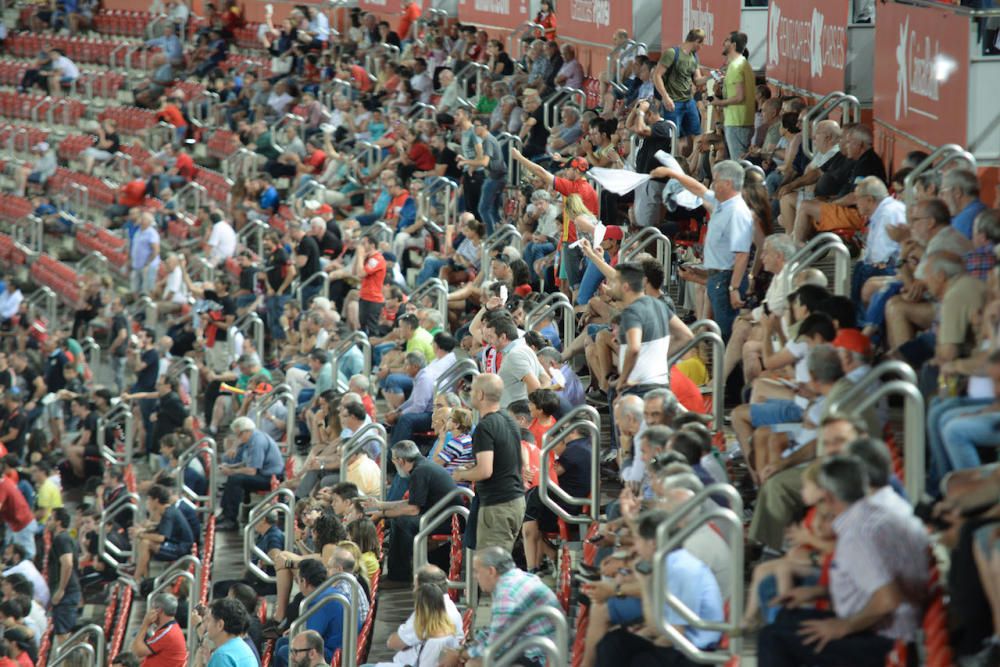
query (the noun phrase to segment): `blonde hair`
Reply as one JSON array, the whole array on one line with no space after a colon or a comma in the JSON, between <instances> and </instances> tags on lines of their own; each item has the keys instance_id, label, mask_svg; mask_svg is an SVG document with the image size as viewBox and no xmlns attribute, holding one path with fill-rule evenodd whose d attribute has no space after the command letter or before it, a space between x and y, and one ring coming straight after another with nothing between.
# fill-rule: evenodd
<instances>
[{"instance_id":1,"label":"blonde hair","mask_svg":"<svg viewBox=\"0 0 1000 667\"><path fill-rule=\"evenodd\" d=\"M565 198L564 207L565 213L572 219L582 215L592 216L592 212L587 208L579 194L572 194Z\"/></svg>"},{"instance_id":2,"label":"blonde hair","mask_svg":"<svg viewBox=\"0 0 1000 667\"><path fill-rule=\"evenodd\" d=\"M452 409L449 416L449 420L454 423L461 435L470 433L473 421L473 416L471 410L461 407L457 407Z\"/></svg>"},{"instance_id":3,"label":"blonde hair","mask_svg":"<svg viewBox=\"0 0 1000 667\"><path fill-rule=\"evenodd\" d=\"M456 632L456 628L448 616L441 589L438 585L430 583L424 583L417 588L415 596L414 621L414 631L417 637L422 641L432 638L451 635Z\"/></svg>"},{"instance_id":4,"label":"blonde hair","mask_svg":"<svg viewBox=\"0 0 1000 667\"><path fill-rule=\"evenodd\" d=\"M365 583L370 586L370 581L366 569L361 561L362 554L361 550L357 544L349 540L345 540L338 543L336 546L351 553L354 559L355 567L353 574L364 579Z\"/></svg>"}]
</instances>

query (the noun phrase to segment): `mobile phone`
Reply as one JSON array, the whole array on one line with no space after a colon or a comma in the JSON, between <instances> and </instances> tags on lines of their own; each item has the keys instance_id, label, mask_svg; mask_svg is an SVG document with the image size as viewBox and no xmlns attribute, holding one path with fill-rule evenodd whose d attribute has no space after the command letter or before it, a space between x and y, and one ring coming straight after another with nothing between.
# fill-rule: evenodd
<instances>
[{"instance_id":1,"label":"mobile phone","mask_svg":"<svg viewBox=\"0 0 1000 667\"><path fill-rule=\"evenodd\" d=\"M653 570L650 561L641 561L635 565L635 571L643 575L647 576L651 574Z\"/></svg>"}]
</instances>

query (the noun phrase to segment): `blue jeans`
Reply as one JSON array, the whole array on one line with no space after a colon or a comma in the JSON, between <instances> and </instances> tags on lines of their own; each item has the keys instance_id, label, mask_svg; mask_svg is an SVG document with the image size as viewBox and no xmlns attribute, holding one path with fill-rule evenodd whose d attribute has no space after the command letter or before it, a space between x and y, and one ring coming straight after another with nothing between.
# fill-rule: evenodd
<instances>
[{"instance_id":1,"label":"blue jeans","mask_svg":"<svg viewBox=\"0 0 1000 667\"><path fill-rule=\"evenodd\" d=\"M391 373L381 382L382 386L383 392L388 393L402 394L408 398L413 389L413 379L409 375L397 373Z\"/></svg>"},{"instance_id":2,"label":"blue jeans","mask_svg":"<svg viewBox=\"0 0 1000 667\"><path fill-rule=\"evenodd\" d=\"M863 286L871 278L881 276L888 276L896 274L893 266L880 267L870 264L858 262L854 267L852 275L851 293L850 294L851 299L856 305L858 322L864 321L866 315L861 296Z\"/></svg>"},{"instance_id":3,"label":"blue jeans","mask_svg":"<svg viewBox=\"0 0 1000 667\"><path fill-rule=\"evenodd\" d=\"M285 340L286 336L285 332L281 325L280 320L285 306L292 296L286 293L267 296L265 299L266 323L272 338L278 340Z\"/></svg>"},{"instance_id":4,"label":"blue jeans","mask_svg":"<svg viewBox=\"0 0 1000 667\"><path fill-rule=\"evenodd\" d=\"M390 342L386 343L381 343L374 346L372 352L372 364L373 368L378 366L380 363L383 355L387 352L395 348L397 344Z\"/></svg>"},{"instance_id":5,"label":"blue jeans","mask_svg":"<svg viewBox=\"0 0 1000 667\"><path fill-rule=\"evenodd\" d=\"M731 269L709 275L706 286L708 298L712 306L713 318L719 326L722 333L723 340L728 341L738 311L731 306L729 288L732 275ZM746 277L745 274L739 290L742 299L746 289Z\"/></svg>"},{"instance_id":6,"label":"blue jeans","mask_svg":"<svg viewBox=\"0 0 1000 667\"><path fill-rule=\"evenodd\" d=\"M434 257L428 257L424 259L423 265L418 275L416 283L419 286L431 279L438 277L441 268L448 265L448 260Z\"/></svg>"},{"instance_id":7,"label":"blue jeans","mask_svg":"<svg viewBox=\"0 0 1000 667\"><path fill-rule=\"evenodd\" d=\"M36 551L35 535L40 532L39 525L34 518L26 527L19 531L15 532L8 527L3 542L4 546L11 544L18 544L22 546L26 553L26 558L30 560L34 558Z\"/></svg>"},{"instance_id":8,"label":"blue jeans","mask_svg":"<svg viewBox=\"0 0 1000 667\"><path fill-rule=\"evenodd\" d=\"M555 251L556 245L550 242L536 243L533 242L526 245L521 256L528 265L529 275L532 282L538 281L540 277L535 272L534 265L537 260L541 259Z\"/></svg>"},{"instance_id":9,"label":"blue jeans","mask_svg":"<svg viewBox=\"0 0 1000 667\"><path fill-rule=\"evenodd\" d=\"M423 433L431 430L431 413L407 413L401 415L392 429L390 437L390 446L391 446L403 440L412 440L414 433Z\"/></svg>"},{"instance_id":10,"label":"blue jeans","mask_svg":"<svg viewBox=\"0 0 1000 667\"><path fill-rule=\"evenodd\" d=\"M952 469L943 439L944 428L953 420L979 410L990 403L991 399L973 399L966 397L951 397L947 398L935 397L931 400L927 415L927 425L926 429L928 450L930 454L928 477L928 488L931 495L936 495L943 479Z\"/></svg>"},{"instance_id":11,"label":"blue jeans","mask_svg":"<svg viewBox=\"0 0 1000 667\"><path fill-rule=\"evenodd\" d=\"M989 446L997 447L1000 440L1000 413L991 412L961 416L950 421L942 430L944 446L952 469L957 470L979 467L981 463L977 448Z\"/></svg>"},{"instance_id":12,"label":"blue jeans","mask_svg":"<svg viewBox=\"0 0 1000 667\"><path fill-rule=\"evenodd\" d=\"M492 235L496 226L500 223L499 212L500 198L506 183L506 179L495 179L487 178L483 182L478 205L478 214L481 221L485 224L487 236Z\"/></svg>"},{"instance_id":13,"label":"blue jeans","mask_svg":"<svg viewBox=\"0 0 1000 667\"><path fill-rule=\"evenodd\" d=\"M674 103L674 111L668 111L664 108L662 112L663 119L674 122L678 130L678 136L682 137L689 136L696 136L701 134L701 117L694 99Z\"/></svg>"},{"instance_id":14,"label":"blue jeans","mask_svg":"<svg viewBox=\"0 0 1000 667\"><path fill-rule=\"evenodd\" d=\"M885 322L885 311L888 300L901 292L903 286L903 282L894 282L879 292L872 298L864 317L864 322L859 324L863 326L868 325L874 326L880 328L884 326Z\"/></svg>"},{"instance_id":15,"label":"blue jeans","mask_svg":"<svg viewBox=\"0 0 1000 667\"><path fill-rule=\"evenodd\" d=\"M577 297L576 304L582 306L587 305L590 299L594 296L604 277L597 265L588 259L585 263L585 269L581 280ZM604 253L605 262L609 260L608 254Z\"/></svg>"}]
</instances>

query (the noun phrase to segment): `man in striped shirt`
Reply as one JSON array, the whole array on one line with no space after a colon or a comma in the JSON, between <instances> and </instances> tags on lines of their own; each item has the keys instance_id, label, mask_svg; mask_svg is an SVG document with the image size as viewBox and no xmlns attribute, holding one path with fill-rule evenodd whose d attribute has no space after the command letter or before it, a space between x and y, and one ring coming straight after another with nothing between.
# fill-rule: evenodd
<instances>
[{"instance_id":1,"label":"man in striped shirt","mask_svg":"<svg viewBox=\"0 0 1000 667\"><path fill-rule=\"evenodd\" d=\"M562 613L555 593L537 577L517 568L510 553L499 547L489 547L476 552L474 566L477 581L482 590L493 595L492 612L490 625L485 632L481 631L474 642L468 644L459 651L450 650L443 653L440 664L445 667L454 667L461 664L472 666L480 664L484 653L488 647L494 647L495 655L502 653L505 647L497 645L497 640L515 620L536 608L550 606ZM546 620L537 620L527 626L521 635L511 640L506 646L510 646L530 637L542 637L555 640L555 627ZM524 667L542 667L545 663L544 655L539 649L529 649L513 663Z\"/></svg>"},{"instance_id":2,"label":"man in striped shirt","mask_svg":"<svg viewBox=\"0 0 1000 667\"><path fill-rule=\"evenodd\" d=\"M853 456L833 456L822 465L819 478L824 504L835 517L833 523L837 541L827 587L817 586L793 588L780 600L785 606L774 623L761 630L758 645L758 663L772 667L792 667L805 664L820 666L882 667L896 639L911 640L919 627L922 599L927 588L929 572L927 535L919 524L868 497L869 485L863 463ZM802 608L811 601L829 595L833 612Z\"/></svg>"}]
</instances>

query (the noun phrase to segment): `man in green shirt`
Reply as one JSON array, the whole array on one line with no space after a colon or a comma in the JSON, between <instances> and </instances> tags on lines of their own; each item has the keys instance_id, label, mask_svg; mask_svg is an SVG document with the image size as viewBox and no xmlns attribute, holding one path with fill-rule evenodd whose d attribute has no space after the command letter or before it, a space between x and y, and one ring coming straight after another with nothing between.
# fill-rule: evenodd
<instances>
[{"instance_id":1,"label":"man in green shirt","mask_svg":"<svg viewBox=\"0 0 1000 667\"><path fill-rule=\"evenodd\" d=\"M399 325L401 338L406 341L405 348L406 353L417 352L422 354L428 362L435 359L435 355L433 347L433 335L419 325L419 321L416 314L408 313L399 317Z\"/></svg>"},{"instance_id":2,"label":"man in green shirt","mask_svg":"<svg viewBox=\"0 0 1000 667\"><path fill-rule=\"evenodd\" d=\"M716 99L715 106L723 108L724 118L724 132L729 158L735 160L741 160L749 149L753 134L756 108L755 91L755 76L752 68L744 54L748 38L745 33L733 31L724 42L724 52L728 63L723 81L724 99Z\"/></svg>"},{"instance_id":3,"label":"man in green shirt","mask_svg":"<svg viewBox=\"0 0 1000 667\"><path fill-rule=\"evenodd\" d=\"M662 119L674 122L678 131L681 152L685 155L690 154L693 137L701 134L701 117L693 96L694 86L701 85L709 78L703 75L696 55L707 37L703 29L696 28L689 31L683 44L677 47L664 49L662 56L652 75L653 85L662 103Z\"/></svg>"}]
</instances>

